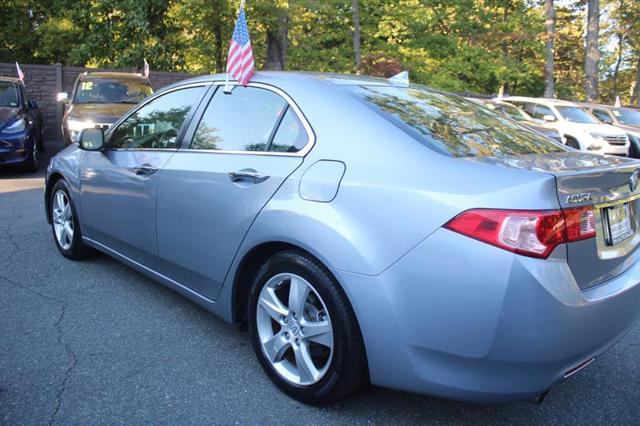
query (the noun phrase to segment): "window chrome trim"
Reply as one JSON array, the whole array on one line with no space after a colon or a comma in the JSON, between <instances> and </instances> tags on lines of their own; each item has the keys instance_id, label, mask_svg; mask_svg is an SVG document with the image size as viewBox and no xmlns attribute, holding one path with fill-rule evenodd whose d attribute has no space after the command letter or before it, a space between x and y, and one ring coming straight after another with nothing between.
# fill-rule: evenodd
<instances>
[{"instance_id":1,"label":"window chrome trim","mask_svg":"<svg viewBox=\"0 0 640 426\"><path fill-rule=\"evenodd\" d=\"M150 97L146 98L137 105L124 116L110 126L105 132L105 145L116 128L130 117L135 114L141 109L151 102L163 96L179 90L197 87L203 87L205 91L202 96L206 96L207 88L213 84L213 82L204 82L192 83L174 87L170 89L162 91L154 92ZM172 152L178 152L179 143L175 148L112 148L106 147L104 151L149 151ZM189 112L192 113L197 109L198 105Z\"/></svg>"},{"instance_id":2,"label":"window chrome trim","mask_svg":"<svg viewBox=\"0 0 640 426\"><path fill-rule=\"evenodd\" d=\"M299 151L294 153L263 151L247 151L225 150L196 149L188 148L179 148L178 151L188 153L206 153L232 155L253 155L272 156L295 157L304 157L312 149L315 144L316 140L315 134L306 117L294 100L283 90L275 86L269 84L256 82L249 82L246 86L264 89L275 93L280 96L286 101L288 105L295 113L298 119L302 124L308 136L308 140L305 146ZM216 86L224 86L227 82L221 81L208 82ZM240 86L237 81L228 82L235 87ZM200 120L203 120L201 115Z\"/></svg>"}]
</instances>

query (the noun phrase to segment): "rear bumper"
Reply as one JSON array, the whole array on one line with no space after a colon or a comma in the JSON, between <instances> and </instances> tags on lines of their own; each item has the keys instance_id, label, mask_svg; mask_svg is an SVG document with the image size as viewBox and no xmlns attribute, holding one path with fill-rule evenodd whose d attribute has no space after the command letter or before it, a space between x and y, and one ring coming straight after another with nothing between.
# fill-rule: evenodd
<instances>
[{"instance_id":1,"label":"rear bumper","mask_svg":"<svg viewBox=\"0 0 640 426\"><path fill-rule=\"evenodd\" d=\"M442 229L435 233L386 271L376 277L333 271L344 285L356 312L365 341L372 382L377 385L414 392L476 402L497 402L530 398L543 392L564 379L568 372L608 349L634 325L640 311L640 261L636 261L625 273L606 283L586 291L579 290L564 258L538 260L515 255Z\"/></svg>"}]
</instances>

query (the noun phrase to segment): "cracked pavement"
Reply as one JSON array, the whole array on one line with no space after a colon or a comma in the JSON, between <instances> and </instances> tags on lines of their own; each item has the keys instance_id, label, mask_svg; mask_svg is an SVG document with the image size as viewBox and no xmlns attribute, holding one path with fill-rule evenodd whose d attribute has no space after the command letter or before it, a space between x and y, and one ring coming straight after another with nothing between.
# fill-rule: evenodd
<instances>
[{"instance_id":1,"label":"cracked pavement","mask_svg":"<svg viewBox=\"0 0 640 426\"><path fill-rule=\"evenodd\" d=\"M43 213L42 172L35 176L14 171L0 172L0 424L126 424L297 423L455 423L638 424L640 412L640 323L628 335L587 369L550 391L542 406L526 402L489 406L480 406L413 395L370 387L331 407L309 407L285 397L268 381L254 358L246 333L226 324L189 301L123 265L103 255L81 262L71 262L58 254Z\"/></svg>"}]
</instances>

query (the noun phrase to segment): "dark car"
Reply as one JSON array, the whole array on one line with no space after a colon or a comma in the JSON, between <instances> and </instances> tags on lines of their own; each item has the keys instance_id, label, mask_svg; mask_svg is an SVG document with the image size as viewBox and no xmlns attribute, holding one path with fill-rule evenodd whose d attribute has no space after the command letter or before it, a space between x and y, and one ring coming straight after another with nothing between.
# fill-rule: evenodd
<instances>
[{"instance_id":1,"label":"dark car","mask_svg":"<svg viewBox=\"0 0 640 426\"><path fill-rule=\"evenodd\" d=\"M0 165L22 165L31 171L36 171L38 167L38 153L43 150L43 122L42 115L35 101L28 99L24 85L20 80L14 78L0 77Z\"/></svg>"},{"instance_id":2,"label":"dark car","mask_svg":"<svg viewBox=\"0 0 640 426\"><path fill-rule=\"evenodd\" d=\"M62 124L62 132L65 145L76 143L83 129L96 127L106 129L115 122L134 105L153 93L153 88L149 80L140 74L135 73L101 72L85 73L78 76L74 86L71 99L66 92L59 93L57 99L65 103L66 108Z\"/></svg>"},{"instance_id":3,"label":"dark car","mask_svg":"<svg viewBox=\"0 0 640 426\"><path fill-rule=\"evenodd\" d=\"M627 132L631 145L630 156L634 158L640 158L640 110L627 107L620 107L596 104L583 103L579 105L585 110L590 113L602 123L609 124L618 127Z\"/></svg>"}]
</instances>

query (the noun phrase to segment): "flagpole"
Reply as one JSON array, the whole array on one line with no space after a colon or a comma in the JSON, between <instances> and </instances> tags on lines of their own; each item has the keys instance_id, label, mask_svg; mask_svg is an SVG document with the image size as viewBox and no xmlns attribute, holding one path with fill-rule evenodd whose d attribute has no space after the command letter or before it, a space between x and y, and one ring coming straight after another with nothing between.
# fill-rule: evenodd
<instances>
[{"instance_id":1,"label":"flagpole","mask_svg":"<svg viewBox=\"0 0 640 426\"><path fill-rule=\"evenodd\" d=\"M229 83L229 70L225 68L225 83L223 91L226 94L230 94L232 90L231 91L231 87ZM242 11L245 5L245 0L241 0L240 6L238 14ZM228 66L228 58L227 60L227 68Z\"/></svg>"}]
</instances>

